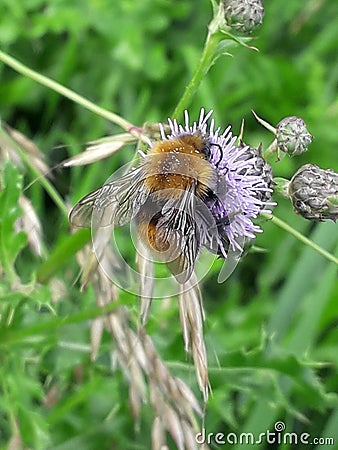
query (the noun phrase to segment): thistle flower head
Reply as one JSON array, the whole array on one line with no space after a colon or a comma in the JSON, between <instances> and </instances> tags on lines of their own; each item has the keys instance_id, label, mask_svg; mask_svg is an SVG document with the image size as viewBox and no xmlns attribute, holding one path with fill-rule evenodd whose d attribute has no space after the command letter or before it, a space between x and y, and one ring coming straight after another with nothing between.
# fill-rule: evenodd
<instances>
[{"instance_id":1,"label":"thistle flower head","mask_svg":"<svg viewBox=\"0 0 338 450\"><path fill-rule=\"evenodd\" d=\"M185 112L185 125L179 125L176 120L169 119L170 134L162 133L162 139L172 139L184 134L200 132L204 138L208 140L210 147L208 159L216 174L216 184L213 192L209 193L204 202L214 218L218 231L218 252L225 258L229 249L242 251L244 242L249 239L255 238L257 233L263 231L253 221L257 218L261 211L274 205L270 200L272 193L271 185L272 179L271 169L264 160L259 151L243 144L239 147L235 145L237 137L232 135L230 125L223 131L215 125L214 118L207 125L213 111L207 113L201 108L199 120L190 124L188 112Z\"/></svg>"},{"instance_id":2,"label":"thistle flower head","mask_svg":"<svg viewBox=\"0 0 338 450\"><path fill-rule=\"evenodd\" d=\"M277 145L278 149L286 153L290 156L295 156L300 154L306 151L308 146L312 141L312 135L308 131L305 124L304 120L298 117L294 116L290 116L283 119L277 124L276 129L276 135Z\"/></svg>"},{"instance_id":3,"label":"thistle flower head","mask_svg":"<svg viewBox=\"0 0 338 450\"><path fill-rule=\"evenodd\" d=\"M311 220L319 220L321 221L330 219L336 222L338 217L338 174L330 169L324 170L313 164L306 164L297 171L292 178L289 184L288 193L296 212L305 218Z\"/></svg>"},{"instance_id":4,"label":"thistle flower head","mask_svg":"<svg viewBox=\"0 0 338 450\"><path fill-rule=\"evenodd\" d=\"M251 33L255 29L261 25L264 15L264 9L261 0L223 0L224 9L225 14L225 18L229 26L240 30L247 33Z\"/></svg>"}]
</instances>

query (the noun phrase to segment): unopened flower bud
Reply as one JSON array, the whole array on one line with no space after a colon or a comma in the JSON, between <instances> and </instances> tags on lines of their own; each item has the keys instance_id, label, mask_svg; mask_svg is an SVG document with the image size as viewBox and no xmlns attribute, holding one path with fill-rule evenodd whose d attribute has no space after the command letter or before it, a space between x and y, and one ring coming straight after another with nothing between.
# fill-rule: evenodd
<instances>
[{"instance_id":1,"label":"unopened flower bud","mask_svg":"<svg viewBox=\"0 0 338 450\"><path fill-rule=\"evenodd\" d=\"M313 164L306 164L297 171L292 178L289 185L288 193L296 212L305 218L311 220L319 220L321 221L330 219L336 221L338 217L338 174L330 169L324 170Z\"/></svg>"},{"instance_id":2,"label":"unopened flower bud","mask_svg":"<svg viewBox=\"0 0 338 450\"><path fill-rule=\"evenodd\" d=\"M247 168L243 169L238 173L244 174L248 176L257 176L261 177L267 186L268 190L256 190L256 198L264 202L269 201L272 195L272 190L270 191L274 184L273 177L273 172L271 167L265 160L262 156L260 145L258 148L248 146L241 141L240 147L238 148L245 149L237 159L237 161L240 160L246 161L251 160L253 161L252 165Z\"/></svg>"},{"instance_id":3,"label":"unopened flower bud","mask_svg":"<svg viewBox=\"0 0 338 450\"><path fill-rule=\"evenodd\" d=\"M234 28L238 29L247 33L251 33L251 32L262 24L264 13L264 9L261 0L223 0L223 2L225 13L225 18L228 25Z\"/></svg>"},{"instance_id":4,"label":"unopened flower bud","mask_svg":"<svg viewBox=\"0 0 338 450\"><path fill-rule=\"evenodd\" d=\"M277 145L278 149L286 153L291 157L302 153L306 151L308 146L312 141L312 135L308 131L305 124L304 120L298 117L294 116L290 116L285 118L278 123L276 127L276 135Z\"/></svg>"}]
</instances>

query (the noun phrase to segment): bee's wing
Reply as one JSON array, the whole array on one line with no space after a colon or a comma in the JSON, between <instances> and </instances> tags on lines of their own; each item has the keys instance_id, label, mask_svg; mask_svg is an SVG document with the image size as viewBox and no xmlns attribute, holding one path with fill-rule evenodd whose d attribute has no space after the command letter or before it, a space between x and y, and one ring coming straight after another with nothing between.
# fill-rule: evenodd
<instances>
[{"instance_id":1,"label":"bee's wing","mask_svg":"<svg viewBox=\"0 0 338 450\"><path fill-rule=\"evenodd\" d=\"M91 221L94 205L96 199L100 194L102 187L101 187L82 198L71 210L69 214L69 220L72 225L78 227L91 228Z\"/></svg>"},{"instance_id":2,"label":"bee's wing","mask_svg":"<svg viewBox=\"0 0 338 450\"><path fill-rule=\"evenodd\" d=\"M143 182L145 176L143 167L139 166L121 177L106 184L81 199L71 210L69 216L69 220L73 226L90 228L93 222L98 226L103 227L108 226L113 224L117 226L123 225L136 215L139 209L145 202L149 193Z\"/></svg>"},{"instance_id":3,"label":"bee's wing","mask_svg":"<svg viewBox=\"0 0 338 450\"><path fill-rule=\"evenodd\" d=\"M179 283L183 284L189 279L193 271L200 249L200 234L197 225L195 215L195 209L196 198L194 192L186 190L179 199L172 199L167 201L161 210L162 216L157 225L157 229L159 238L169 243L171 247L172 258L166 263L169 269Z\"/></svg>"}]
</instances>

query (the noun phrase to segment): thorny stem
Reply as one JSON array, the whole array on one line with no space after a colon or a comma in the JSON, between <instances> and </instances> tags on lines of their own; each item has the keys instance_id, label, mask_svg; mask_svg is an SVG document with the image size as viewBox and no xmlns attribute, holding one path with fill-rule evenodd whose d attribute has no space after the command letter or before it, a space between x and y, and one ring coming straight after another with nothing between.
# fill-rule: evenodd
<instances>
[{"instance_id":1,"label":"thorny stem","mask_svg":"<svg viewBox=\"0 0 338 450\"><path fill-rule=\"evenodd\" d=\"M271 214L262 213L261 216L265 218L294 236L304 244L312 248L323 256L330 261L338 265L338 260L335 256L331 254L311 240L307 238L299 232L293 228L285 222L277 217Z\"/></svg>"},{"instance_id":2,"label":"thorny stem","mask_svg":"<svg viewBox=\"0 0 338 450\"><path fill-rule=\"evenodd\" d=\"M78 94L70 89L47 77L29 68L4 52L0 51L0 60L18 72L49 88L90 111L116 124L129 133L138 138L143 139L139 128L120 116L103 108L98 106L94 103Z\"/></svg>"}]
</instances>

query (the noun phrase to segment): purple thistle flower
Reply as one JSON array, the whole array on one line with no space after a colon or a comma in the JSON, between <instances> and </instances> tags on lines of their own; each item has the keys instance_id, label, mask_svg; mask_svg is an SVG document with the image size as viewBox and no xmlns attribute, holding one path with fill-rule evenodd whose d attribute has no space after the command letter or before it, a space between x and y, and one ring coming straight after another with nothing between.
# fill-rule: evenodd
<instances>
[{"instance_id":1,"label":"purple thistle flower","mask_svg":"<svg viewBox=\"0 0 338 450\"><path fill-rule=\"evenodd\" d=\"M222 132L220 127L216 127L213 119L208 123L213 111L206 113L203 107L200 112L199 120L190 124L188 111L185 111L185 125L179 125L176 120L167 119L171 131L167 134L160 123L161 136L163 140L175 139L183 135L200 132L209 144L210 148L208 160L217 175L216 185L212 193L206 197L205 202L216 223L218 232L217 240L219 254L226 258L230 246L232 250L243 251L243 244L247 241L255 238L257 233L262 232L261 228L253 222L263 210L270 213L269 209L276 204L270 201L272 194L272 169L264 160L259 151L243 144L239 146L234 145L238 137L232 135L230 125Z\"/></svg>"}]
</instances>

